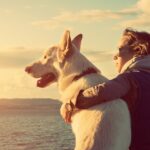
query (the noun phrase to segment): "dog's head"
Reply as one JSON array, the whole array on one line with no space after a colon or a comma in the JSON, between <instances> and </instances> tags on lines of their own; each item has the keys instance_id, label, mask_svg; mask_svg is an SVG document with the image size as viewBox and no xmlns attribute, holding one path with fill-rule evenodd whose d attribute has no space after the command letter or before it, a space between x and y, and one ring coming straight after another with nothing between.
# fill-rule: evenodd
<instances>
[{"instance_id":1,"label":"dog's head","mask_svg":"<svg viewBox=\"0 0 150 150\"><path fill-rule=\"evenodd\" d=\"M70 33L69 31L65 31L65 32L63 35L59 44L55 46L50 47L44 54L42 57L42 58L35 62L31 65L27 66L25 69L26 72L35 78L39 78L39 80L37 82L37 86L40 87L45 87L51 84L52 83L57 82L61 73L63 65L76 50L77 52L80 48L81 41L82 37L81 33L77 36L71 41Z\"/></svg>"}]
</instances>

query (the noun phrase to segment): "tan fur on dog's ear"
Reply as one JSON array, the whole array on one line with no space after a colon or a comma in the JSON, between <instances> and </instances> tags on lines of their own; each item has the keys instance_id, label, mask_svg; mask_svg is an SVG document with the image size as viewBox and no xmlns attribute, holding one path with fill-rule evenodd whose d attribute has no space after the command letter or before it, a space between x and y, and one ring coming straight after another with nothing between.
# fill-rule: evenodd
<instances>
[{"instance_id":1,"label":"tan fur on dog's ear","mask_svg":"<svg viewBox=\"0 0 150 150\"><path fill-rule=\"evenodd\" d=\"M58 55L58 60L59 62L63 62L66 56L72 48L71 38L70 35L70 31L67 30L67 32L66 30L62 37L59 45L60 46L60 50L58 52L57 57Z\"/></svg>"},{"instance_id":2,"label":"tan fur on dog's ear","mask_svg":"<svg viewBox=\"0 0 150 150\"><path fill-rule=\"evenodd\" d=\"M79 51L81 46L81 41L83 36L84 35L80 34L76 36L72 41L72 42L76 47Z\"/></svg>"}]
</instances>

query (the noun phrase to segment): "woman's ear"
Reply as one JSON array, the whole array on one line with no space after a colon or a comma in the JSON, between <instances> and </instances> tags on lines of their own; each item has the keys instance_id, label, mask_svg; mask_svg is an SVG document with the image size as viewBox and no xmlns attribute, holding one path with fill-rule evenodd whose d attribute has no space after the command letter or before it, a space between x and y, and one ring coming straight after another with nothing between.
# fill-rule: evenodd
<instances>
[{"instance_id":1,"label":"woman's ear","mask_svg":"<svg viewBox=\"0 0 150 150\"><path fill-rule=\"evenodd\" d=\"M148 46L148 42L138 42L137 45L135 45L133 49L135 54L138 55L142 55L140 56L144 55L148 55L148 50L147 52Z\"/></svg>"}]
</instances>

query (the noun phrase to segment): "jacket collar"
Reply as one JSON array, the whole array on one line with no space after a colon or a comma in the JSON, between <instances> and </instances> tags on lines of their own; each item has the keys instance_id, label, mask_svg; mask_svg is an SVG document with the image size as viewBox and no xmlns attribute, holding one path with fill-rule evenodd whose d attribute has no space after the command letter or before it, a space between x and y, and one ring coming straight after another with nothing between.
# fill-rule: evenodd
<instances>
[{"instance_id":1,"label":"jacket collar","mask_svg":"<svg viewBox=\"0 0 150 150\"><path fill-rule=\"evenodd\" d=\"M121 73L128 72L126 71L139 70L144 70L148 72L150 72L150 55L146 55L146 56L137 57L133 57L132 59L127 62L126 63L123 67L121 71Z\"/></svg>"}]
</instances>

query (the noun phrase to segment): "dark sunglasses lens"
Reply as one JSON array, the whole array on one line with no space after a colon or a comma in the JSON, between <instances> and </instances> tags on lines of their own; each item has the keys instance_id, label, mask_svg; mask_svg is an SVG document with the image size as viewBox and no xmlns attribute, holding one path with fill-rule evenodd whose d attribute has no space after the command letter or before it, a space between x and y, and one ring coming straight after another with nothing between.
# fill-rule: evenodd
<instances>
[{"instance_id":1,"label":"dark sunglasses lens","mask_svg":"<svg viewBox=\"0 0 150 150\"><path fill-rule=\"evenodd\" d=\"M116 60L118 59L119 55L119 53L115 54L117 55L114 55L113 59Z\"/></svg>"}]
</instances>

